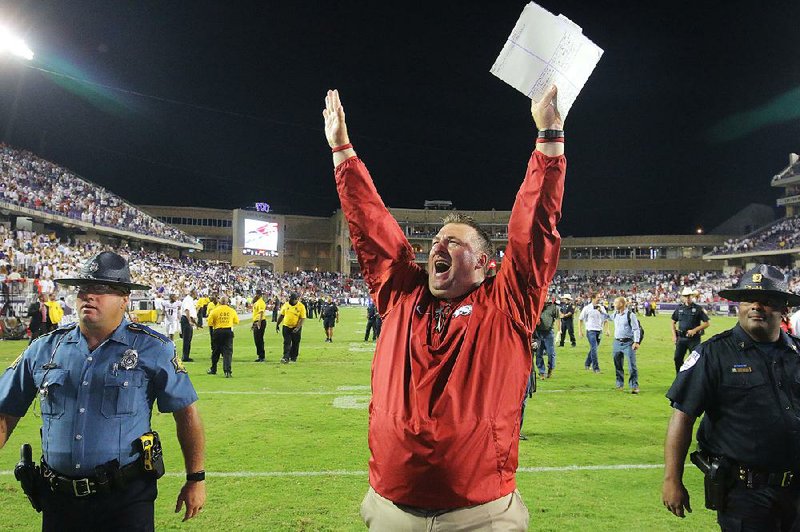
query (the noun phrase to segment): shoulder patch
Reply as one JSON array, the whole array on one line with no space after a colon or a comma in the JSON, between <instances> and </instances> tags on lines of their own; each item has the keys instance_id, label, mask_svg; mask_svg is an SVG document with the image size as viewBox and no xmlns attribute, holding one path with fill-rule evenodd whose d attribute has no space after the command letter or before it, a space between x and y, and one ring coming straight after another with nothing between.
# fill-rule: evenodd
<instances>
[{"instance_id":1,"label":"shoulder patch","mask_svg":"<svg viewBox=\"0 0 800 532\"><path fill-rule=\"evenodd\" d=\"M170 341L169 338L154 330L149 327L143 325L138 323L130 323L125 327L129 330L133 332L145 334L158 340L163 343L166 343Z\"/></svg>"},{"instance_id":2,"label":"shoulder patch","mask_svg":"<svg viewBox=\"0 0 800 532\"><path fill-rule=\"evenodd\" d=\"M187 371L180 358L177 353L177 348L175 345L174 351L174 355L171 361L174 367L176 374L182 373L186 374Z\"/></svg>"},{"instance_id":3,"label":"shoulder patch","mask_svg":"<svg viewBox=\"0 0 800 532\"><path fill-rule=\"evenodd\" d=\"M678 371L681 372L686 371L695 365L699 359L701 355L696 351L692 351L688 358L684 362Z\"/></svg>"}]
</instances>

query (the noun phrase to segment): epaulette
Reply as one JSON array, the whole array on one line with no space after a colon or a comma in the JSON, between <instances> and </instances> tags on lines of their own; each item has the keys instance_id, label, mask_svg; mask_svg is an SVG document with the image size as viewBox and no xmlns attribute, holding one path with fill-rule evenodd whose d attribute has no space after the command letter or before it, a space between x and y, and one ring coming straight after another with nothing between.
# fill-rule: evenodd
<instances>
[{"instance_id":1,"label":"epaulette","mask_svg":"<svg viewBox=\"0 0 800 532\"><path fill-rule=\"evenodd\" d=\"M48 337L52 335L60 334L64 334L73 330L79 324L73 323L56 329L47 333L41 335L34 339L32 343L38 341L39 339Z\"/></svg>"},{"instance_id":2,"label":"epaulette","mask_svg":"<svg viewBox=\"0 0 800 532\"><path fill-rule=\"evenodd\" d=\"M145 334L158 340L163 343L167 343L171 340L166 336L146 326L139 323L130 323L125 327L129 330L133 332Z\"/></svg>"},{"instance_id":3,"label":"epaulette","mask_svg":"<svg viewBox=\"0 0 800 532\"><path fill-rule=\"evenodd\" d=\"M733 329L730 329L716 334L708 339L707 342L710 342L719 339L725 338L733 334Z\"/></svg>"}]
</instances>

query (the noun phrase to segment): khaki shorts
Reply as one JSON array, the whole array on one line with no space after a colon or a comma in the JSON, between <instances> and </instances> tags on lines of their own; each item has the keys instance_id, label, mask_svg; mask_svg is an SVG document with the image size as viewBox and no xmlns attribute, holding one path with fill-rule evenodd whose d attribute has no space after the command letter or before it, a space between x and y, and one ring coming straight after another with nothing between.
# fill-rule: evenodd
<instances>
[{"instance_id":1,"label":"khaki shorts","mask_svg":"<svg viewBox=\"0 0 800 532\"><path fill-rule=\"evenodd\" d=\"M361 505L360 514L370 531L410 532L489 531L527 531L529 517L528 510L517 490L503 497L483 504L450 510L428 510L396 504L378 494L370 487Z\"/></svg>"}]
</instances>

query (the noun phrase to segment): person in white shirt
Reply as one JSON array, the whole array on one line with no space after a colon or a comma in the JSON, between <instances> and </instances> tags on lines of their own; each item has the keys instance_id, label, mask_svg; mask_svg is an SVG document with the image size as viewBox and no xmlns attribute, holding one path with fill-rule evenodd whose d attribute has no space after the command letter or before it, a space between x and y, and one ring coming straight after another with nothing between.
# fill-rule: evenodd
<instances>
[{"instance_id":1,"label":"person in white shirt","mask_svg":"<svg viewBox=\"0 0 800 532\"><path fill-rule=\"evenodd\" d=\"M193 362L194 360L190 357L191 345L193 334L193 328L197 326L196 292L193 288L184 298L181 304L180 313L181 335L183 340L182 353L182 362Z\"/></svg>"},{"instance_id":2,"label":"person in white shirt","mask_svg":"<svg viewBox=\"0 0 800 532\"><path fill-rule=\"evenodd\" d=\"M800 335L800 320L800 307L798 307L798 310L791 315L789 319L790 321L790 325L792 329L792 334L796 336Z\"/></svg>"},{"instance_id":3,"label":"person in white shirt","mask_svg":"<svg viewBox=\"0 0 800 532\"><path fill-rule=\"evenodd\" d=\"M607 322L608 318L608 314L603 306L599 304L600 297L598 293L592 293L590 303L585 306L581 311L579 318L579 334L581 338L586 335L590 348L585 363L586 370L592 370L596 373L600 373L598 354L598 350L603 330L608 337L609 331Z\"/></svg>"},{"instance_id":4,"label":"person in white shirt","mask_svg":"<svg viewBox=\"0 0 800 532\"><path fill-rule=\"evenodd\" d=\"M171 294L169 297L169 301L163 303L164 319L164 323L166 328L166 334L169 336L170 340L174 340L174 334L180 330L179 319L180 310L182 303L177 300L177 295Z\"/></svg>"}]
</instances>

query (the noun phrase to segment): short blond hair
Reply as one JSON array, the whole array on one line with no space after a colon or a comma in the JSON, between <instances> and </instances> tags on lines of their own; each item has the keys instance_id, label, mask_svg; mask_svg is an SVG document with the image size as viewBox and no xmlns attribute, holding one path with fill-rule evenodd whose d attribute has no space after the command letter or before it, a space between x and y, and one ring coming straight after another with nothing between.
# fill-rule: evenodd
<instances>
[{"instance_id":1,"label":"short blond hair","mask_svg":"<svg viewBox=\"0 0 800 532\"><path fill-rule=\"evenodd\" d=\"M614 304L616 307L616 304L621 302L624 305L622 306L627 306L628 302L626 298L621 296L614 298Z\"/></svg>"}]
</instances>

